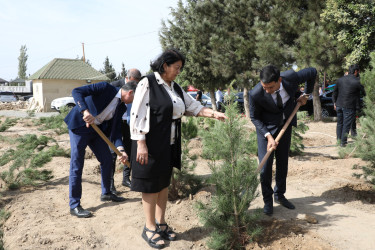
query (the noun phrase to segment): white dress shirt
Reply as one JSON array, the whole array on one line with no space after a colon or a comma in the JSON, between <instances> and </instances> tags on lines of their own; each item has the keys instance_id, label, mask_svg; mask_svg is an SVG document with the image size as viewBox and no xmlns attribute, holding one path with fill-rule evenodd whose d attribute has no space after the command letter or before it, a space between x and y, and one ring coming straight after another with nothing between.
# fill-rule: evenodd
<instances>
[{"instance_id":1,"label":"white dress shirt","mask_svg":"<svg viewBox=\"0 0 375 250\"><path fill-rule=\"evenodd\" d=\"M131 140L145 140L146 136L145 136L150 130L150 106L148 105L150 96L149 95L149 84L148 79L149 78L145 77L138 83L131 109L130 129L131 133ZM154 72L156 78L158 83L163 86L169 95L172 101L173 105L173 110L172 119L176 119L180 118L184 115L191 116L196 116L200 111L203 107L199 101L194 100L189 96L188 96L184 90L182 90L185 103L183 101L177 93L175 92L174 87L175 82L172 81L170 86L163 80L158 72ZM174 123L172 123L171 132L171 144L175 143L174 142L175 132Z\"/></svg>"},{"instance_id":2,"label":"white dress shirt","mask_svg":"<svg viewBox=\"0 0 375 250\"><path fill-rule=\"evenodd\" d=\"M110 103L100 114L95 117L95 121L93 122L97 125L100 125L104 121L112 119L116 110L118 103L121 99L121 87L119 91L114 98Z\"/></svg>"}]
</instances>

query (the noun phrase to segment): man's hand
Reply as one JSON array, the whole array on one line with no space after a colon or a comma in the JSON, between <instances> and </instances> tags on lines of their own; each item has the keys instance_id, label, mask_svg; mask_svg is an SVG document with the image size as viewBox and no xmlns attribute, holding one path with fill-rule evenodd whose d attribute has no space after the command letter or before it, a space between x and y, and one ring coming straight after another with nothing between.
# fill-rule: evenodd
<instances>
[{"instance_id":1,"label":"man's hand","mask_svg":"<svg viewBox=\"0 0 375 250\"><path fill-rule=\"evenodd\" d=\"M297 102L300 102L301 106L302 106L306 104L309 96L308 94L304 94L300 96L297 100Z\"/></svg>"},{"instance_id":2,"label":"man's hand","mask_svg":"<svg viewBox=\"0 0 375 250\"><path fill-rule=\"evenodd\" d=\"M117 157L120 162L121 160L121 163L125 165L125 164L128 159L128 155L124 152L126 151L121 150L123 151L119 151L122 153L122 156L119 156Z\"/></svg>"},{"instance_id":3,"label":"man's hand","mask_svg":"<svg viewBox=\"0 0 375 250\"><path fill-rule=\"evenodd\" d=\"M86 127L89 128L90 124L93 124L95 120L95 117L92 116L90 112L87 109L83 111L83 119L86 123Z\"/></svg>"},{"instance_id":4,"label":"man's hand","mask_svg":"<svg viewBox=\"0 0 375 250\"><path fill-rule=\"evenodd\" d=\"M267 151L271 150L272 147L274 151L275 150L276 150L278 144L279 143L275 141L271 134L267 135L268 144L267 145Z\"/></svg>"}]
</instances>

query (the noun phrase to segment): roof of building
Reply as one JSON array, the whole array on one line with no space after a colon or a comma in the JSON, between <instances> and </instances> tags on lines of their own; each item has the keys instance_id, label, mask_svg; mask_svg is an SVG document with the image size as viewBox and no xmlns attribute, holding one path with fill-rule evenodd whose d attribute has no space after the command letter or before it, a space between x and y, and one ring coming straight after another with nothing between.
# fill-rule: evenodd
<instances>
[{"instance_id":1,"label":"roof of building","mask_svg":"<svg viewBox=\"0 0 375 250\"><path fill-rule=\"evenodd\" d=\"M79 59L69 59L55 58L28 78L28 79L32 80L39 79L53 79L76 80L91 80L108 81L109 79L107 76L98 71L88 64L83 61Z\"/></svg>"},{"instance_id":2,"label":"roof of building","mask_svg":"<svg viewBox=\"0 0 375 250\"><path fill-rule=\"evenodd\" d=\"M16 78L16 79L10 81L10 83L25 83L25 80L20 78Z\"/></svg>"},{"instance_id":3,"label":"roof of building","mask_svg":"<svg viewBox=\"0 0 375 250\"><path fill-rule=\"evenodd\" d=\"M8 81L1 78L0 77L0 82L5 83L9 82Z\"/></svg>"}]
</instances>

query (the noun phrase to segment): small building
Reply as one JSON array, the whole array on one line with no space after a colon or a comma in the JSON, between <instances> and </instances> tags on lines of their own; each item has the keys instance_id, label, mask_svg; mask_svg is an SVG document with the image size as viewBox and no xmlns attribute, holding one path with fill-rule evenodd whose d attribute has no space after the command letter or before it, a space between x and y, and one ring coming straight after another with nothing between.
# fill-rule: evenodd
<instances>
[{"instance_id":1,"label":"small building","mask_svg":"<svg viewBox=\"0 0 375 250\"><path fill-rule=\"evenodd\" d=\"M4 86L8 85L9 82L1 78L0 79L0 86Z\"/></svg>"},{"instance_id":2,"label":"small building","mask_svg":"<svg viewBox=\"0 0 375 250\"><path fill-rule=\"evenodd\" d=\"M33 96L40 110L46 112L51 111L51 101L57 98L62 97L71 96L71 93L74 88L85 85L105 81L109 81L108 77L95 69L91 66L83 61L78 59L67 59L55 58L50 62L28 78L33 81Z\"/></svg>"},{"instance_id":3,"label":"small building","mask_svg":"<svg viewBox=\"0 0 375 250\"><path fill-rule=\"evenodd\" d=\"M16 78L16 79L10 81L9 84L11 86L25 86L25 80L20 78Z\"/></svg>"}]
</instances>

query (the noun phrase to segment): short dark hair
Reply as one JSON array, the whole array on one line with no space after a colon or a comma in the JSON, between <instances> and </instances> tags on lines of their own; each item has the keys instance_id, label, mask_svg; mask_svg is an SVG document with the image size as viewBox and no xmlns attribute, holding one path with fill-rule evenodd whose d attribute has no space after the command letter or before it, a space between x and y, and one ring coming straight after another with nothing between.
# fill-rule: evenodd
<instances>
[{"instance_id":1,"label":"short dark hair","mask_svg":"<svg viewBox=\"0 0 375 250\"><path fill-rule=\"evenodd\" d=\"M181 61L182 61L182 66L180 70L182 71L183 68L185 63L185 58L183 54L176 49L175 49L171 48L173 49L168 49L163 52L159 57L150 64L152 71L160 73L160 74L164 72L164 69L163 66L165 62L168 66L176 62Z\"/></svg>"},{"instance_id":2,"label":"short dark hair","mask_svg":"<svg viewBox=\"0 0 375 250\"><path fill-rule=\"evenodd\" d=\"M121 90L128 91L133 90L131 91L135 92L137 85L137 81L131 80L133 81L129 81L126 83L121 87L123 89Z\"/></svg>"},{"instance_id":3,"label":"short dark hair","mask_svg":"<svg viewBox=\"0 0 375 250\"><path fill-rule=\"evenodd\" d=\"M358 64L354 64L350 66L349 65L348 73L350 74L354 74L357 69L359 72L360 69Z\"/></svg>"},{"instance_id":4,"label":"short dark hair","mask_svg":"<svg viewBox=\"0 0 375 250\"><path fill-rule=\"evenodd\" d=\"M266 65L260 72L260 80L264 83L269 83L274 81L277 82L280 76L280 72L278 68L276 66L272 65Z\"/></svg>"}]
</instances>

